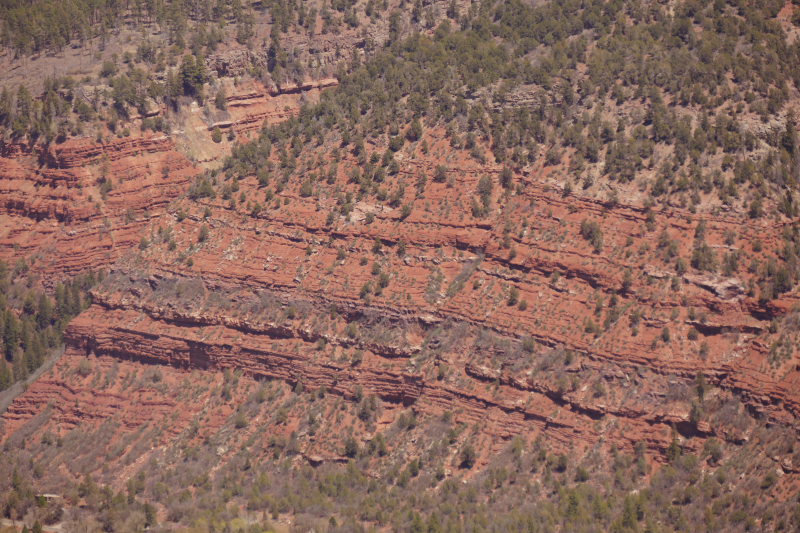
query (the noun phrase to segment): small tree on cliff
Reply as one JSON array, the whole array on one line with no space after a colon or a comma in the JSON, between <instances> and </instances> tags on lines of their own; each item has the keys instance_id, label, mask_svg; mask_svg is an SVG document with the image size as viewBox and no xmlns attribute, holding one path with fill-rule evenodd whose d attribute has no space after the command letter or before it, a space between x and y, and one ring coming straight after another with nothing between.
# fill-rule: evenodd
<instances>
[{"instance_id":1,"label":"small tree on cliff","mask_svg":"<svg viewBox=\"0 0 800 533\"><path fill-rule=\"evenodd\" d=\"M598 223L585 219L581 222L580 229L580 233L582 237L591 243L596 252L601 252L603 245L603 233Z\"/></svg>"},{"instance_id":2,"label":"small tree on cliff","mask_svg":"<svg viewBox=\"0 0 800 533\"><path fill-rule=\"evenodd\" d=\"M708 390L708 385L703 374L702 370L697 372L695 382L696 390L699 400L703 401L705 395Z\"/></svg>"},{"instance_id":3,"label":"small tree on cliff","mask_svg":"<svg viewBox=\"0 0 800 533\"><path fill-rule=\"evenodd\" d=\"M143 511L145 516L145 527L149 527L157 524L157 519L156 510L154 506L148 502L146 502L143 507Z\"/></svg>"},{"instance_id":4,"label":"small tree on cliff","mask_svg":"<svg viewBox=\"0 0 800 533\"><path fill-rule=\"evenodd\" d=\"M359 449L358 443L355 438L351 436L346 439L344 447L344 454L348 457L354 458L358 455Z\"/></svg>"},{"instance_id":5,"label":"small tree on cliff","mask_svg":"<svg viewBox=\"0 0 800 533\"><path fill-rule=\"evenodd\" d=\"M224 87L221 87L217 92L215 99L215 105L218 109L223 110L227 110L227 97L226 92Z\"/></svg>"},{"instance_id":6,"label":"small tree on cliff","mask_svg":"<svg viewBox=\"0 0 800 533\"><path fill-rule=\"evenodd\" d=\"M517 288L516 287L512 287L510 291L507 303L510 307L516 305L519 299L519 292Z\"/></svg>"},{"instance_id":7,"label":"small tree on cliff","mask_svg":"<svg viewBox=\"0 0 800 533\"><path fill-rule=\"evenodd\" d=\"M13 383L13 379L11 371L9 367L4 360L0 360L0 391L6 390Z\"/></svg>"},{"instance_id":8,"label":"small tree on cliff","mask_svg":"<svg viewBox=\"0 0 800 533\"><path fill-rule=\"evenodd\" d=\"M210 231L209 231L208 227L204 224L201 228L198 234L198 242L200 243L204 242L208 239Z\"/></svg>"},{"instance_id":9,"label":"small tree on cliff","mask_svg":"<svg viewBox=\"0 0 800 533\"><path fill-rule=\"evenodd\" d=\"M460 455L460 461L461 467L466 468L473 468L477 455L474 447L467 443L462 449Z\"/></svg>"}]
</instances>

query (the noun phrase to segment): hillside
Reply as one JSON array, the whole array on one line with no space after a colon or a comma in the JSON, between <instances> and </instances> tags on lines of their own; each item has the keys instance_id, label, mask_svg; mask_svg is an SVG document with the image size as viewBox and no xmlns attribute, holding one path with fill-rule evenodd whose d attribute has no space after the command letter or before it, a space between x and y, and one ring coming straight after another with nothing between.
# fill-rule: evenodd
<instances>
[{"instance_id":1,"label":"hillside","mask_svg":"<svg viewBox=\"0 0 800 533\"><path fill-rule=\"evenodd\" d=\"M0 7L3 76L0 103L0 328L5 363L0 372L4 460L0 462L0 507L7 519L83 532L140 530L480 532L487 531L786 531L800 528L800 458L797 451L800 240L796 205L800 160L795 107L800 100L800 6L779 2L419 2L104 3L52 0L41 3L7 2Z\"/></svg>"}]
</instances>

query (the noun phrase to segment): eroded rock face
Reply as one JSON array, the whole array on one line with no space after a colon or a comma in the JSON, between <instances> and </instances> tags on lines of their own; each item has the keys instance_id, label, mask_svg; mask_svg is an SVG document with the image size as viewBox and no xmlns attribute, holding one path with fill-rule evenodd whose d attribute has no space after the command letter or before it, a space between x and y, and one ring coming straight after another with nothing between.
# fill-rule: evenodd
<instances>
[{"instance_id":1,"label":"eroded rock face","mask_svg":"<svg viewBox=\"0 0 800 533\"><path fill-rule=\"evenodd\" d=\"M115 139L97 143L89 140L72 140L46 149L24 143L3 143L0 162L0 257L12 264L19 258L33 258L39 263L34 268L47 278L44 283L50 287L61 276L71 276L90 268L98 269L112 264L122 252L139 243L142 228L147 224L147 215L158 213L173 199L186 189L190 177L197 171L184 155L176 151L174 142L164 134ZM112 187L103 194L103 182L110 180Z\"/></svg>"},{"instance_id":2,"label":"eroded rock face","mask_svg":"<svg viewBox=\"0 0 800 533\"><path fill-rule=\"evenodd\" d=\"M644 209L620 203L609 209L605 202L555 191L533 173L518 175L526 193L507 200L508 227L498 213L482 218L470 217L466 203L452 201L459 194L469 195L481 174L500 170L463 161L461 167L450 167L455 184L428 183L424 200L442 208L427 210L421 200L409 216L365 202L356 205L349 219L327 220L333 197L305 198L286 190L292 208L271 205L256 215L227 207L224 199L179 200L144 231L152 236L156 227L169 228L178 251L157 240L146 251L121 258L94 294L92 307L69 324L65 365L76 365L82 357L170 369L175 374L236 368L252 379L272 379L354 400L357 390L378 396L390 410L410 408L421 416L437 416L450 409L456 421L479 425L484 434L500 441L520 434L531 440L543 432L558 450L581 444L588 449L602 437L629 452L642 439L660 463L673 437L672 428L688 439L684 449L699 451L708 437L744 443L751 427L748 411L778 424L790 424L799 413L793 383L798 373L792 360L776 364L763 337L780 301L785 314L795 300L794 294L763 305L735 278L687 273L679 280L670 264L652 261L660 234L643 230ZM716 235L736 226L744 242L749 232L757 231L766 248L777 242L782 223L746 227L722 216L706 220ZM697 371L717 388L701 421L691 418ZM665 223L679 243L679 255L690 255L692 241L682 237L692 226L666 213L656 215L657 228ZM578 233L583 219L603 220L604 250L599 254ZM433 163L423 158L405 160L398 179L409 181L423 169L433 175ZM390 274L381 295L360 296L360 287L376 283L377 271ZM304 439L305 455L336 457L335 449ZM262 193L253 176L241 181L242 192L252 199ZM14 406L6 420L22 423L28 411ZM205 224L210 236L199 246L196 238ZM180 209L189 215L180 223L173 214ZM511 286L518 290L517 302L509 302ZM444 141L429 139L434 154ZM346 181L344 160L337 180ZM193 258L190 269L178 254ZM214 215L201 216L207 206Z\"/></svg>"},{"instance_id":3,"label":"eroded rock face","mask_svg":"<svg viewBox=\"0 0 800 533\"><path fill-rule=\"evenodd\" d=\"M220 430L247 393L229 391L222 370L239 371L244 382L255 387L264 379L277 381L281 390L306 389L354 402L374 394L385 408L374 429L387 429L405 409L434 421L446 411L490 443L479 450L478 468L487 465L508 439L521 434L529 443L544 434L555 451L573 453L579 460L602 440L630 454L641 440L649 451L648 461L663 463L670 443L679 438L686 452L700 452L708 438L746 444L756 417L791 430L800 408L794 383L800 376L795 355L777 356L778 333L770 333L771 319L793 315L796 291L764 303L740 277L677 272L661 241L661 227L675 243L674 256L691 257L693 221L677 208L655 212L652 222L632 191L615 203L563 190L555 169L542 160L513 173L513 187L500 187L501 165L479 163L451 150L442 130L427 131L428 154L415 148L397 155L399 171L390 179L405 186L410 213L362 197L346 216L336 209L345 201L332 191L346 189L357 158L347 151L331 166L340 138L324 139L313 157L300 156L300 169L273 198L253 175L242 176L234 203L223 197L224 173L216 175L218 197L191 199L184 195L199 171L184 153L209 167L230 150L230 144L208 144L209 131L221 127L243 142L261 127L296 115L301 104L336 82L322 80L296 85L227 84L227 112L214 114L195 107L179 134L114 140L99 146L87 141L67 143L40 154L25 144L2 145L2 251L9 260L40 254L36 268L50 276L109 266L109 274L92 295L92 304L65 332L67 351L55 368L19 397L4 416L6 439L19 439L44 412L51 414L32 431L65 434L72 429L118 423L102 447L111 449L142 428L170 416L170 428L152 438L160 448L201 440L186 427L202 418L202 433ZM753 221L707 212L708 240L718 251L745 250L762 259L779 248L786 221ZM313 464L344 460L338 441L299 434L299 454ZM479 178L490 175L495 188L486 215L474 216L471 208ZM244 53L208 59L226 75L253 59ZM692 411L699 371L711 385L702 414ZM595 247L580 234L583 220L598 221L604 236ZM323 169L335 168L325 190L301 194L301 184L321 180ZM135 469L121 462L119 472L105 477L119 488ZM304 425L297 417L267 427L286 434ZM417 186L420 175L433 176L446 161L446 179ZM366 139L366 153L382 153L386 147ZM145 383L119 375L143 375L162 372ZM107 177L115 184L102 201L101 185ZM737 233L733 243L721 244L726 229ZM342 422L331 414L323 423L334 429ZM519 93L511 99L523 106L531 95ZM765 251L757 253L750 244L757 235ZM268 161L279 169L281 154L276 150ZM221 446L218 456L229 459L233 451ZM148 449L136 461L159 453Z\"/></svg>"},{"instance_id":4,"label":"eroded rock face","mask_svg":"<svg viewBox=\"0 0 800 533\"><path fill-rule=\"evenodd\" d=\"M212 76L223 77L231 77L242 76L246 71L248 67L257 67L266 68L266 53L259 53L243 48L242 49L230 50L213 54L205 59L206 68L210 72Z\"/></svg>"},{"instance_id":5,"label":"eroded rock face","mask_svg":"<svg viewBox=\"0 0 800 533\"><path fill-rule=\"evenodd\" d=\"M114 263L124 251L136 248L151 217L158 216L170 202L186 192L194 176L203 171L198 164L217 165L220 158L230 153L231 142L218 145L210 141L211 130L220 125L227 130L232 128L237 136L259 129L265 123L279 122L296 115L302 102L317 99L321 90L336 85L336 79L321 79L272 93L257 81L236 86L229 82L228 109L222 122L195 112L174 119L183 121L184 127L168 134L144 132L121 138L110 136L100 143L84 138L48 146L0 139L0 258L11 264L20 259L35 260L30 266L50 288L61 277L74 275L85 270L105 268ZM111 182L111 188L104 191L105 181Z\"/></svg>"}]
</instances>

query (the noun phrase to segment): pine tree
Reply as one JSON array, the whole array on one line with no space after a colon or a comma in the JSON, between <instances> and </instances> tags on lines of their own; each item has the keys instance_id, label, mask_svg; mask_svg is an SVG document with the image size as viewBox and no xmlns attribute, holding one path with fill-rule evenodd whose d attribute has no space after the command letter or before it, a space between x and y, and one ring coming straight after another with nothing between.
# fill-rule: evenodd
<instances>
[{"instance_id":1,"label":"pine tree","mask_svg":"<svg viewBox=\"0 0 800 533\"><path fill-rule=\"evenodd\" d=\"M10 309L6 309L5 316L5 349L7 358L11 359L19 343L20 327L19 321Z\"/></svg>"},{"instance_id":2,"label":"pine tree","mask_svg":"<svg viewBox=\"0 0 800 533\"><path fill-rule=\"evenodd\" d=\"M145 516L145 527L149 527L155 525L157 522L156 511L155 507L148 502L146 502L143 507L143 509Z\"/></svg>"},{"instance_id":3,"label":"pine tree","mask_svg":"<svg viewBox=\"0 0 800 533\"><path fill-rule=\"evenodd\" d=\"M4 351L5 339L5 316L3 312L0 312L0 355L1 357ZM0 310L4 309L5 305L1 305ZM0 299L3 299L2 295L0 295ZM4 304L4 302L0 302L0 304Z\"/></svg>"},{"instance_id":4,"label":"pine tree","mask_svg":"<svg viewBox=\"0 0 800 533\"><path fill-rule=\"evenodd\" d=\"M28 319L24 319L20 322L22 324L20 336L20 340L23 350L27 350L31 347L30 328Z\"/></svg>"},{"instance_id":5,"label":"pine tree","mask_svg":"<svg viewBox=\"0 0 800 533\"><path fill-rule=\"evenodd\" d=\"M27 378L27 364L26 364L24 352L17 350L15 354L14 354L12 366L13 368L13 378L15 382Z\"/></svg>"},{"instance_id":6,"label":"pine tree","mask_svg":"<svg viewBox=\"0 0 800 533\"><path fill-rule=\"evenodd\" d=\"M183 57L180 69L180 76L183 87L183 95L190 95L194 93L195 79L196 79L197 71L194 56L187 54Z\"/></svg>"},{"instance_id":7,"label":"pine tree","mask_svg":"<svg viewBox=\"0 0 800 533\"><path fill-rule=\"evenodd\" d=\"M0 391L6 390L8 388L13 384L13 379L10 368L4 359L0 359Z\"/></svg>"},{"instance_id":8,"label":"pine tree","mask_svg":"<svg viewBox=\"0 0 800 533\"><path fill-rule=\"evenodd\" d=\"M35 315L36 309L36 300L33 291L29 291L24 301L23 307L23 311L26 315L31 316Z\"/></svg>"},{"instance_id":9,"label":"pine tree","mask_svg":"<svg viewBox=\"0 0 800 533\"><path fill-rule=\"evenodd\" d=\"M221 87L217 92L215 99L215 105L217 109L224 110L227 108L227 98L225 88Z\"/></svg>"},{"instance_id":10,"label":"pine tree","mask_svg":"<svg viewBox=\"0 0 800 533\"><path fill-rule=\"evenodd\" d=\"M629 495L625 497L622 519L622 526L632 529L634 531L638 531L638 523L635 503L632 497Z\"/></svg>"},{"instance_id":11,"label":"pine tree","mask_svg":"<svg viewBox=\"0 0 800 533\"><path fill-rule=\"evenodd\" d=\"M52 305L45 293L42 293L39 298L37 314L36 315L37 322L40 328L44 329L51 323L52 317Z\"/></svg>"},{"instance_id":12,"label":"pine tree","mask_svg":"<svg viewBox=\"0 0 800 533\"><path fill-rule=\"evenodd\" d=\"M56 310L59 319L64 319L68 314L66 292L64 285L59 281L56 286L55 293Z\"/></svg>"},{"instance_id":13,"label":"pine tree","mask_svg":"<svg viewBox=\"0 0 800 533\"><path fill-rule=\"evenodd\" d=\"M78 314L82 311L82 305L81 301L80 288L77 282L73 281L71 288L71 309L70 316L74 316Z\"/></svg>"}]
</instances>

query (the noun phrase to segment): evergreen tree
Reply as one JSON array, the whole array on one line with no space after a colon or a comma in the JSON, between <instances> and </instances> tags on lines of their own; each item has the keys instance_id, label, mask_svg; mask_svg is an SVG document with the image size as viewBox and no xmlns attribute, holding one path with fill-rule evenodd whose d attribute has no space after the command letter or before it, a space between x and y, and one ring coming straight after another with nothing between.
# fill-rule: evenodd
<instances>
[{"instance_id":1,"label":"evergreen tree","mask_svg":"<svg viewBox=\"0 0 800 533\"><path fill-rule=\"evenodd\" d=\"M39 297L38 309L36 315L36 319L40 329L45 329L51 323L52 317L52 305L49 299L44 292Z\"/></svg>"},{"instance_id":2,"label":"evergreen tree","mask_svg":"<svg viewBox=\"0 0 800 533\"><path fill-rule=\"evenodd\" d=\"M0 391L6 390L8 388L13 384L13 379L10 368L4 359L0 359Z\"/></svg>"},{"instance_id":3,"label":"evergreen tree","mask_svg":"<svg viewBox=\"0 0 800 533\"><path fill-rule=\"evenodd\" d=\"M215 105L217 109L224 110L227 108L227 98L225 88L221 87L217 92L215 99Z\"/></svg>"},{"instance_id":4,"label":"evergreen tree","mask_svg":"<svg viewBox=\"0 0 800 533\"><path fill-rule=\"evenodd\" d=\"M187 54L182 59L180 70L180 76L183 89L183 94L190 95L194 93L194 89L197 72L194 56Z\"/></svg>"},{"instance_id":5,"label":"evergreen tree","mask_svg":"<svg viewBox=\"0 0 800 533\"><path fill-rule=\"evenodd\" d=\"M25 360L24 352L17 349L13 357L13 361L12 365L13 371L13 377L15 382L26 378L28 374L27 373L27 364Z\"/></svg>"},{"instance_id":6,"label":"evergreen tree","mask_svg":"<svg viewBox=\"0 0 800 533\"><path fill-rule=\"evenodd\" d=\"M20 330L20 325L19 321L11 310L7 308L5 311L5 352L8 359L12 358L19 344Z\"/></svg>"},{"instance_id":7,"label":"evergreen tree","mask_svg":"<svg viewBox=\"0 0 800 533\"><path fill-rule=\"evenodd\" d=\"M81 301L80 288L76 280L71 285L71 300L70 311L69 316L71 317L76 315L82 311L82 305Z\"/></svg>"},{"instance_id":8,"label":"evergreen tree","mask_svg":"<svg viewBox=\"0 0 800 533\"><path fill-rule=\"evenodd\" d=\"M23 308L23 312L28 316L33 316L36 311L36 300L33 291L29 291L24 301Z\"/></svg>"},{"instance_id":9,"label":"evergreen tree","mask_svg":"<svg viewBox=\"0 0 800 533\"><path fill-rule=\"evenodd\" d=\"M61 282L58 282L56 286L55 293L56 310L59 319L65 319L68 315L68 305L67 292L64 286Z\"/></svg>"}]
</instances>

